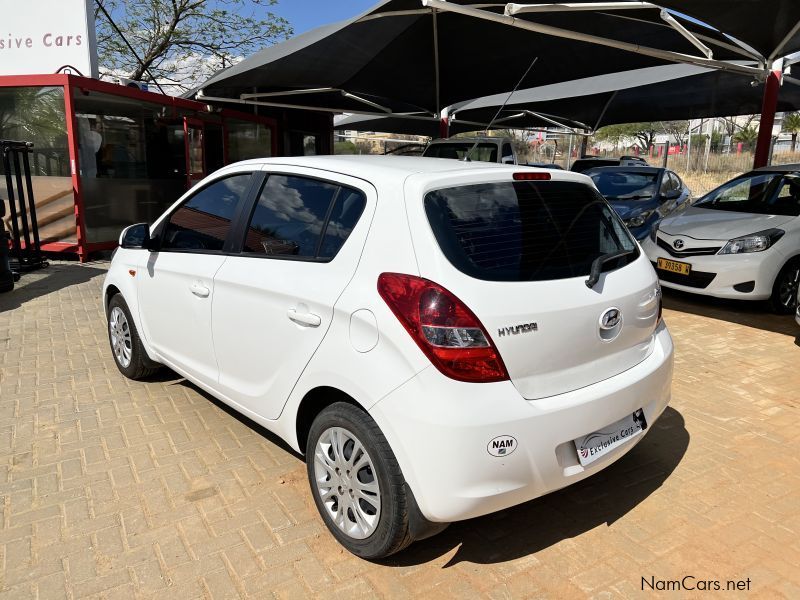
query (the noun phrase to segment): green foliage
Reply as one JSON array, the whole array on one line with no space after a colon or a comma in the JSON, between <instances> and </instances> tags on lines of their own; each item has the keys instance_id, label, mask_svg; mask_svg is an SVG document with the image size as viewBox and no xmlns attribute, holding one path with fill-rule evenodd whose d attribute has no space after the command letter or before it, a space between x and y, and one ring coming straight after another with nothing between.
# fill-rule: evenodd
<instances>
[{"instance_id":1,"label":"green foliage","mask_svg":"<svg viewBox=\"0 0 800 600\"><path fill-rule=\"evenodd\" d=\"M706 142L708 135L699 133L691 136L692 153L705 148ZM724 136L722 132L714 131L711 135L711 146L710 150L713 152L721 152L724 140Z\"/></svg>"},{"instance_id":2,"label":"green foliage","mask_svg":"<svg viewBox=\"0 0 800 600\"><path fill-rule=\"evenodd\" d=\"M338 141L334 143L334 154L339 155L353 155L358 153L357 147L353 142L347 141Z\"/></svg>"},{"instance_id":3,"label":"green foliage","mask_svg":"<svg viewBox=\"0 0 800 600\"><path fill-rule=\"evenodd\" d=\"M660 122L641 122L635 123L612 125L600 128L594 136L597 141L605 141L617 145L628 140L633 140L635 146L637 146L644 152L648 152L654 142L656 135L665 130Z\"/></svg>"},{"instance_id":4,"label":"green foliage","mask_svg":"<svg viewBox=\"0 0 800 600\"><path fill-rule=\"evenodd\" d=\"M797 137L800 132L800 113L795 112L785 115L782 126L783 131L789 132L791 135L791 149L793 153L796 149L796 143Z\"/></svg>"},{"instance_id":5,"label":"green foliage","mask_svg":"<svg viewBox=\"0 0 800 600\"><path fill-rule=\"evenodd\" d=\"M134 80L153 81L147 68L159 83L175 85L179 90L189 89L220 69L233 64L243 57L288 37L293 31L287 21L269 12L267 8L276 4L277 0L104 0L103 4L145 65L139 63L102 13L96 8L96 20L98 52L101 74L123 76Z\"/></svg>"},{"instance_id":6,"label":"green foliage","mask_svg":"<svg viewBox=\"0 0 800 600\"><path fill-rule=\"evenodd\" d=\"M731 140L736 143L742 143L745 150L751 149L756 143L758 136L758 131L755 127L751 126L746 128L741 129L734 134Z\"/></svg>"}]
</instances>

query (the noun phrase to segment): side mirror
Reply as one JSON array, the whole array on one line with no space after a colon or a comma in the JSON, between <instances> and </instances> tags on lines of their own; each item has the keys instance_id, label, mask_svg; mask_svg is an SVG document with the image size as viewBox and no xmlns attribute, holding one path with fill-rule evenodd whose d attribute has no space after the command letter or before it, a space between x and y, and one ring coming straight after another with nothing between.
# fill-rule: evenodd
<instances>
[{"instance_id":1,"label":"side mirror","mask_svg":"<svg viewBox=\"0 0 800 600\"><path fill-rule=\"evenodd\" d=\"M679 198L681 194L681 190L670 190L663 193L662 192L661 197L663 201L672 200Z\"/></svg>"},{"instance_id":2,"label":"side mirror","mask_svg":"<svg viewBox=\"0 0 800 600\"><path fill-rule=\"evenodd\" d=\"M151 239L149 225L145 223L140 223L129 226L122 231L119 240L119 247L126 249L144 249L153 250L156 246L156 240Z\"/></svg>"},{"instance_id":3,"label":"side mirror","mask_svg":"<svg viewBox=\"0 0 800 600\"><path fill-rule=\"evenodd\" d=\"M506 155L508 156L503 156L501 159L502 164L511 164L511 165L515 164L514 158L513 155Z\"/></svg>"}]
</instances>

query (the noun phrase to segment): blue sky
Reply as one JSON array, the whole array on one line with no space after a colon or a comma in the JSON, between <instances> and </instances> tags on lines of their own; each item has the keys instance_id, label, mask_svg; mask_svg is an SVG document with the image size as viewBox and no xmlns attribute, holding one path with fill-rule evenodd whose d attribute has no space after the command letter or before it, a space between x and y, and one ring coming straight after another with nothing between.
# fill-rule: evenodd
<instances>
[{"instance_id":1,"label":"blue sky","mask_svg":"<svg viewBox=\"0 0 800 600\"><path fill-rule=\"evenodd\" d=\"M279 0L277 5L270 7L270 11L288 20L294 28L294 33L299 34L319 26L342 20L357 15L376 4L380 0Z\"/></svg>"}]
</instances>

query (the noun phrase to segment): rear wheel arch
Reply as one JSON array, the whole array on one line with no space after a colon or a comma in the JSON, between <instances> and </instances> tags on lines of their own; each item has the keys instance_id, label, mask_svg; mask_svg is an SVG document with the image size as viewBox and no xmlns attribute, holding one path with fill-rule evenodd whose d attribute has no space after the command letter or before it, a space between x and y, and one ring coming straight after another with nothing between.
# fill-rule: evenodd
<instances>
[{"instance_id":1,"label":"rear wheel arch","mask_svg":"<svg viewBox=\"0 0 800 600\"><path fill-rule=\"evenodd\" d=\"M365 408L353 397L340 389L330 386L319 386L310 390L305 394L298 407L295 420L297 443L301 452L305 452L308 437L313 421L327 407L338 402L348 403L366 412Z\"/></svg>"}]
</instances>

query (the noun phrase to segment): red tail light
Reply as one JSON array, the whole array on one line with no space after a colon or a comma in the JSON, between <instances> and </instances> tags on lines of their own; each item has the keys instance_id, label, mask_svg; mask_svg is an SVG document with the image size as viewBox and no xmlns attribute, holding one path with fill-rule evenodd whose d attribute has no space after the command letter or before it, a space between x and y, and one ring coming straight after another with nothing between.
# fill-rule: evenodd
<instances>
[{"instance_id":1,"label":"red tail light","mask_svg":"<svg viewBox=\"0 0 800 600\"><path fill-rule=\"evenodd\" d=\"M527 172L515 172L512 176L514 180L521 181L536 181L551 180L551 174L547 172L525 171Z\"/></svg>"},{"instance_id":2,"label":"red tail light","mask_svg":"<svg viewBox=\"0 0 800 600\"><path fill-rule=\"evenodd\" d=\"M420 348L437 368L448 377L461 381L472 382L490 382L503 381L509 378L504 364L482 324L467 306L445 288L427 279L399 273L382 273L378 280L378 292Z\"/></svg>"}]
</instances>

